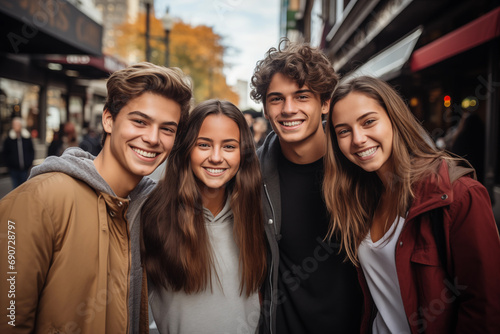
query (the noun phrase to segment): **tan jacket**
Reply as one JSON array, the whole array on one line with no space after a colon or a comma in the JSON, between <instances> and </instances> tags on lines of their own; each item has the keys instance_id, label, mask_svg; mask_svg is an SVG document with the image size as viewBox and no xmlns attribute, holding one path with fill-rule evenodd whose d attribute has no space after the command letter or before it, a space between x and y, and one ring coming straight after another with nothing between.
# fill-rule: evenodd
<instances>
[{"instance_id":1,"label":"tan jacket","mask_svg":"<svg viewBox=\"0 0 500 334\"><path fill-rule=\"evenodd\" d=\"M126 216L129 201L93 189L86 184L63 173L46 173L31 179L6 196L0 203L0 267L3 278L0 282L0 333L79 333L83 334L112 333L129 333L128 302L129 298L130 252L130 239Z\"/></svg>"}]
</instances>

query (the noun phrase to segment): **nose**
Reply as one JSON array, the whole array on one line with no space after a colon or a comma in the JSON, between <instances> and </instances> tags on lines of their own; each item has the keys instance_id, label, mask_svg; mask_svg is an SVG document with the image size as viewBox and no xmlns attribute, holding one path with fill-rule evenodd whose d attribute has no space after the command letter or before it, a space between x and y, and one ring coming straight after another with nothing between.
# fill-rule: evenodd
<instances>
[{"instance_id":1,"label":"nose","mask_svg":"<svg viewBox=\"0 0 500 334\"><path fill-rule=\"evenodd\" d=\"M296 104L294 102L292 98L286 98L283 103L282 114L292 114L297 112L296 108Z\"/></svg>"},{"instance_id":2,"label":"nose","mask_svg":"<svg viewBox=\"0 0 500 334\"><path fill-rule=\"evenodd\" d=\"M365 134L362 130L353 128L352 131L352 144L356 146L361 146L366 142L367 138Z\"/></svg>"},{"instance_id":3,"label":"nose","mask_svg":"<svg viewBox=\"0 0 500 334\"><path fill-rule=\"evenodd\" d=\"M215 147L211 150L209 158L209 162L216 164L218 164L222 162L223 160L221 149L219 147Z\"/></svg>"},{"instance_id":4,"label":"nose","mask_svg":"<svg viewBox=\"0 0 500 334\"><path fill-rule=\"evenodd\" d=\"M152 129L148 129L144 132L143 139L144 141L148 143L152 146L155 146L159 144L159 130L158 128L154 128Z\"/></svg>"}]
</instances>

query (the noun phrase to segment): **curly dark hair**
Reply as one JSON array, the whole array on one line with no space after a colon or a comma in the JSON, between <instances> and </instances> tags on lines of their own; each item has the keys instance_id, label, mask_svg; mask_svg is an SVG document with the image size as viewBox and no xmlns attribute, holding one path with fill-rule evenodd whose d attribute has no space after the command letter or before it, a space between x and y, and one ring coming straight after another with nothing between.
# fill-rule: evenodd
<instances>
[{"instance_id":1,"label":"curly dark hair","mask_svg":"<svg viewBox=\"0 0 500 334\"><path fill-rule=\"evenodd\" d=\"M250 93L251 98L257 102L262 102L265 107L265 99L269 85L273 77L276 73L280 73L294 80L300 88L305 85L315 93L319 94L321 102L324 103L330 99L339 79L330 62L321 50L312 47L304 43L292 43L287 39L282 39L277 48L272 47L267 52L265 58L257 63L254 73L251 79L251 85L252 89Z\"/></svg>"}]
</instances>

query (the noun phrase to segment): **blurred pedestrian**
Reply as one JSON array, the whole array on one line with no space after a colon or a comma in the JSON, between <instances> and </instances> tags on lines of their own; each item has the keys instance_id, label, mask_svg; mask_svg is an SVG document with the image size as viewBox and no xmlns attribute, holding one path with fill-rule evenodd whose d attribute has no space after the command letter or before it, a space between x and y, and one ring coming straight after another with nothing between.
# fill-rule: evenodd
<instances>
[{"instance_id":1,"label":"blurred pedestrian","mask_svg":"<svg viewBox=\"0 0 500 334\"><path fill-rule=\"evenodd\" d=\"M251 109L247 109L249 110L245 110L242 112L245 118L247 124L252 132L253 132L253 126L255 118L254 115L255 111Z\"/></svg>"},{"instance_id":2,"label":"blurred pedestrian","mask_svg":"<svg viewBox=\"0 0 500 334\"><path fill-rule=\"evenodd\" d=\"M14 189L27 180L29 171L32 165L34 158L34 148L30 133L23 125L23 119L19 117L12 118L12 127L9 132L8 135L3 144L3 154L9 173L12 183Z\"/></svg>"},{"instance_id":3,"label":"blurred pedestrian","mask_svg":"<svg viewBox=\"0 0 500 334\"><path fill-rule=\"evenodd\" d=\"M50 156L60 156L63 152L62 148L64 133L64 129L62 125L61 125L58 131L53 133L53 137L51 143L50 143L47 151L47 155Z\"/></svg>"},{"instance_id":4,"label":"blurred pedestrian","mask_svg":"<svg viewBox=\"0 0 500 334\"><path fill-rule=\"evenodd\" d=\"M258 148L263 144L266 137L268 133L268 121L263 117L257 117L254 122L253 125L253 136L256 147L257 148Z\"/></svg>"},{"instance_id":5,"label":"blurred pedestrian","mask_svg":"<svg viewBox=\"0 0 500 334\"><path fill-rule=\"evenodd\" d=\"M81 143L80 141L79 147L95 156L97 156L101 150L100 137L99 133L92 128L88 126L87 131L83 137Z\"/></svg>"},{"instance_id":6,"label":"blurred pedestrian","mask_svg":"<svg viewBox=\"0 0 500 334\"><path fill-rule=\"evenodd\" d=\"M78 137L74 123L68 121L61 126L59 131L53 135L54 137L48 149L48 155L61 156L66 149L70 147L78 147Z\"/></svg>"},{"instance_id":7,"label":"blurred pedestrian","mask_svg":"<svg viewBox=\"0 0 500 334\"><path fill-rule=\"evenodd\" d=\"M500 241L487 191L474 177L474 171L464 159L455 158L435 148L429 136L394 89L379 79L368 77L357 77L339 86L333 94L327 127L327 151L325 161L324 197L332 218L328 236L342 235L342 249L347 251L347 258L361 267L359 277L363 285L367 283L376 307L365 311L372 312L373 333L500 333Z\"/></svg>"},{"instance_id":8,"label":"blurred pedestrian","mask_svg":"<svg viewBox=\"0 0 500 334\"><path fill-rule=\"evenodd\" d=\"M186 132L181 133L167 162L166 173L145 204L142 211L144 263L151 285L150 302L155 321L161 333L255 333L259 322L260 308L258 292L265 277L266 259L261 204L261 174L251 134L241 112L229 101L209 100L199 104L190 114L187 123Z\"/></svg>"},{"instance_id":9,"label":"blurred pedestrian","mask_svg":"<svg viewBox=\"0 0 500 334\"><path fill-rule=\"evenodd\" d=\"M74 123L72 122L66 122L64 125L63 149L63 151L70 147L78 147L79 144L78 139L78 134Z\"/></svg>"},{"instance_id":10,"label":"blurred pedestrian","mask_svg":"<svg viewBox=\"0 0 500 334\"><path fill-rule=\"evenodd\" d=\"M113 73L107 81L107 98L102 116L103 136L103 148L97 158L77 147L67 149L61 157L50 156L32 171L29 180L0 200L0 231L6 234L9 230L9 238L0 238L0 270L13 279L0 281L0 305L4 305L1 312L0 333L53 333L57 332L102 333L148 333L147 287L140 261L140 209L147 195L156 185L148 176L169 156L177 131L181 129L190 107L192 92L185 76L180 70L162 67L147 63L138 63ZM13 245L15 239L15 260L11 250L7 255L7 242ZM12 287L15 281L15 296L7 293ZM14 305L14 317L8 307Z\"/></svg>"},{"instance_id":11,"label":"blurred pedestrian","mask_svg":"<svg viewBox=\"0 0 500 334\"><path fill-rule=\"evenodd\" d=\"M257 152L260 160L263 177L263 202L266 234L269 245L268 278L262 288L263 300L261 333L357 333L368 324L362 321L363 294L357 279L357 269L350 263L344 261L344 255L340 253L336 241L324 242L329 227L329 216L322 197L323 157L326 151L326 138L322 123L322 116L328 113L331 96L338 82L338 77L328 59L321 51L306 44L292 43L284 45L288 40L282 40L277 48L269 49L264 59L258 62L251 79L252 87L251 95L254 100L263 104L265 116L269 121L273 129Z\"/></svg>"}]
</instances>

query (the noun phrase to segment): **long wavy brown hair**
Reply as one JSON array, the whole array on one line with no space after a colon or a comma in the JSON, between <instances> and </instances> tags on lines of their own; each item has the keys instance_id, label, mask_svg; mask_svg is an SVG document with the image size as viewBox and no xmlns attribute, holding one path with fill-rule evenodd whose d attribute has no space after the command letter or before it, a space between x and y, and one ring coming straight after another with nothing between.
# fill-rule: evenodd
<instances>
[{"instance_id":1,"label":"long wavy brown hair","mask_svg":"<svg viewBox=\"0 0 500 334\"><path fill-rule=\"evenodd\" d=\"M414 197L413 187L415 183L432 173L436 172L442 160L456 160L446 153L436 149L429 135L410 111L406 104L396 91L384 81L372 77L362 76L341 84L334 93L332 99L326 127L327 145L327 152L325 158L325 172L323 189L326 205L331 215L331 219L328 237L335 235L340 235L342 247L346 250L347 256L354 264L358 264L357 252L360 244L368 232L381 195L385 191L393 205L389 217L405 216ZM393 150L390 157L392 161L391 182L386 190L376 172L367 172L347 159L340 150L335 132L332 125L332 112L335 104L352 92L357 92L375 100L387 113L391 122L393 131Z\"/></svg>"},{"instance_id":2,"label":"long wavy brown hair","mask_svg":"<svg viewBox=\"0 0 500 334\"><path fill-rule=\"evenodd\" d=\"M239 250L239 267L241 274L240 294L245 292L247 297L258 290L265 276L266 267L263 218L261 203L261 175L252 135L243 115L237 107L228 101L208 100L195 107L190 114L183 132L179 133L167 162L165 175L143 206L141 221L143 237L141 243L142 258L149 278L154 286L189 293L196 293L212 287L212 271L216 276L212 249L205 226L201 193L190 164L190 155L195 145L198 134L205 118L210 115L226 115L238 125L240 132L240 166L238 172L226 186L226 195L231 196L230 203L234 216L233 234Z\"/></svg>"}]
</instances>

